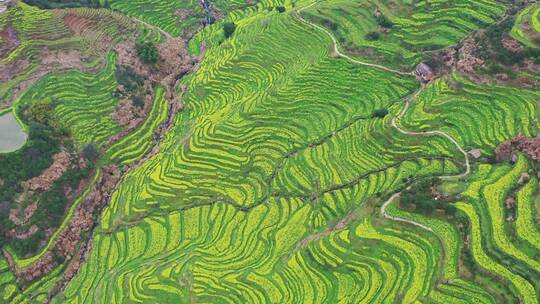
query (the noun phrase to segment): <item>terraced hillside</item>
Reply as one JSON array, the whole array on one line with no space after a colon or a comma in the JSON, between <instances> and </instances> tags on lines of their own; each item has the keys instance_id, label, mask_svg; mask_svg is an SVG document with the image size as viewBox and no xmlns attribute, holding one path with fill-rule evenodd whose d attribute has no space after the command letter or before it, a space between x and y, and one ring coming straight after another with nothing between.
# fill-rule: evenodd
<instances>
[{"instance_id":1,"label":"terraced hillside","mask_svg":"<svg viewBox=\"0 0 540 304\"><path fill-rule=\"evenodd\" d=\"M409 71L426 51L451 46L476 30L499 21L509 4L502 1L420 1L412 5L405 1L334 1L262 2L253 6L227 1L212 3L215 8L226 7L224 19L201 29L190 42L190 51L203 57L194 71L182 77L174 88L181 97L182 110L174 113L165 86L156 86L146 119L135 129L110 146L103 145L104 156L96 163L102 175L108 163L125 168L94 228L86 233L92 240L76 248L83 258L59 262L47 274L26 283L16 279L8 262L0 258L0 298L9 303L365 303L538 303L540 296L540 200L538 189L538 127L540 89L477 82L455 70L420 84ZM110 97L117 84L114 77L116 53L110 51L107 64L96 73L73 71L48 76L28 89L21 97L21 106L37 99L54 99L57 118L69 128L78 142L100 144L119 129L108 115L119 101ZM139 2L110 1L111 7L141 21L155 43L169 35L182 35L194 24L173 19L174 11L196 2L153 1ZM392 22L392 29L375 42L362 38L378 26L374 8ZM356 47L369 47L383 57L354 53ZM31 265L38 257L14 260L21 266ZM225 23L234 22L234 33L224 37ZM396 54L402 54L407 63L395 60ZM529 5L519 16L531 15Z\"/></svg>"},{"instance_id":2,"label":"terraced hillside","mask_svg":"<svg viewBox=\"0 0 540 304\"><path fill-rule=\"evenodd\" d=\"M363 1L325 1L315 4L302 12L307 18L323 26L334 33L342 46L343 50L370 61L383 62L389 65L409 68L420 62L423 57L423 53L443 48L457 43L473 31L493 23L505 13L505 6L499 1L492 0L472 1L465 0L451 1L416 1L411 5L411 1L377 1L373 0Z\"/></svg>"}]
</instances>

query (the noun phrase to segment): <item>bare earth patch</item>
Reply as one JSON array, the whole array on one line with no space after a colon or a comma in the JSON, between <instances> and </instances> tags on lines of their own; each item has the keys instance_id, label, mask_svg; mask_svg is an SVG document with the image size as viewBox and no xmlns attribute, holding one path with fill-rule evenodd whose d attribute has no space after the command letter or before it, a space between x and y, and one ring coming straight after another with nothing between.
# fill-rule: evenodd
<instances>
[{"instance_id":1,"label":"bare earth patch","mask_svg":"<svg viewBox=\"0 0 540 304\"><path fill-rule=\"evenodd\" d=\"M8 55L20 45L20 42L15 31L11 25L7 25L1 32L0 30L0 58L4 58Z\"/></svg>"}]
</instances>

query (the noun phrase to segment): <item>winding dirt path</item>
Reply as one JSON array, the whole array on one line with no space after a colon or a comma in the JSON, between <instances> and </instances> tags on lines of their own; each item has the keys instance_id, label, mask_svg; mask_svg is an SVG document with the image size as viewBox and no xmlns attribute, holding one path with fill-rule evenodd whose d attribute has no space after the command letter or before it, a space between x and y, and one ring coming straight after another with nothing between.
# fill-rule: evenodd
<instances>
[{"instance_id":1,"label":"winding dirt path","mask_svg":"<svg viewBox=\"0 0 540 304\"><path fill-rule=\"evenodd\" d=\"M416 98L427 86L423 84L417 91L406 99L405 106L399 114L393 117L391 123L394 128L401 133L412 136L442 136L446 138L455 145L458 150L464 155L466 170L462 173L455 175L440 176L441 179L456 179L463 178L469 175L470 171L470 163L468 154L453 137L446 133L438 130L421 132L407 131L398 126L397 122L405 115L411 104ZM334 50L337 55L353 63L376 68L393 73L401 75L406 75L415 76L414 72L405 72L393 69L377 64L365 62L355 59L341 52L337 40L332 33L322 26L315 24L303 18L300 13L304 10L307 9L320 2L319 0L297 10L296 11L296 15L299 20L304 23L323 32L331 38ZM430 227L409 219L389 215L386 211L386 209L401 193L401 191L394 194L382 204L380 211L381 215L385 218L410 224L432 232L433 231Z\"/></svg>"},{"instance_id":2,"label":"winding dirt path","mask_svg":"<svg viewBox=\"0 0 540 304\"><path fill-rule=\"evenodd\" d=\"M333 43L334 52L340 57L344 58L351 62L361 65L377 68L386 71L401 75L406 75L415 76L414 72L405 72L393 69L377 64L361 61L351 57L348 55L341 52L337 40L332 33L325 28L319 25L313 23L305 19L301 16L301 12L307 9L320 2L319 0L297 10L296 11L296 15L298 19L302 22L323 32L330 37Z\"/></svg>"},{"instance_id":3,"label":"winding dirt path","mask_svg":"<svg viewBox=\"0 0 540 304\"><path fill-rule=\"evenodd\" d=\"M391 123L393 127L401 133L412 136L430 136L434 135L443 136L453 143L456 147L464 156L466 169L462 173L455 175L447 175L438 177L441 179L456 179L463 178L469 175L470 171L470 163L468 154L459 144L455 139L445 132L436 130L435 131L415 132L405 130L398 126L397 122L405 115L410 105L421 92L425 89L426 85L422 85L422 87L409 97L408 97L404 107L398 115L393 117ZM386 209L396 198L400 196L401 192L393 194L387 201L385 201L381 207L381 215L386 218L411 224L429 231L433 231L431 228L422 224L409 219L392 216L387 213ZM410 190L410 186L406 188Z\"/></svg>"}]
</instances>

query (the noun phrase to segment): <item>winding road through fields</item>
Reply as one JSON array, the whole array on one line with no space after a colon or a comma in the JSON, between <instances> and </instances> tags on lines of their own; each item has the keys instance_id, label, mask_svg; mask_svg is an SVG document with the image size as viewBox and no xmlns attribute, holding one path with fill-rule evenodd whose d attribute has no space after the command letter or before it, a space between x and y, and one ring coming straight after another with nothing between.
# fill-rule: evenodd
<instances>
[{"instance_id":1,"label":"winding road through fields","mask_svg":"<svg viewBox=\"0 0 540 304\"><path fill-rule=\"evenodd\" d=\"M466 169L462 173L455 175L440 176L441 179L455 179L464 178L468 176L470 172L470 162L468 154L454 138L447 133L438 130L421 132L407 131L398 126L398 121L405 115L411 104L422 91L428 86L429 84L424 84L414 93L406 98L405 105L400 113L392 118L391 124L400 133L412 136L443 136L453 143L456 147L464 156ZM305 19L301 16L301 12L320 2L321 1L314 1L314 2L297 10L295 14L300 21L323 32L330 37L333 43L334 52L339 56L353 63L376 68L400 75L406 75L415 76L414 72L405 72L392 69L382 65L361 61L353 58L341 52L337 40L331 32L323 27L313 23ZM386 209L401 193L401 191L394 194L382 204L380 211L382 216L389 219L406 223L411 224L429 231L433 231L430 227L409 219L389 215L386 211Z\"/></svg>"}]
</instances>

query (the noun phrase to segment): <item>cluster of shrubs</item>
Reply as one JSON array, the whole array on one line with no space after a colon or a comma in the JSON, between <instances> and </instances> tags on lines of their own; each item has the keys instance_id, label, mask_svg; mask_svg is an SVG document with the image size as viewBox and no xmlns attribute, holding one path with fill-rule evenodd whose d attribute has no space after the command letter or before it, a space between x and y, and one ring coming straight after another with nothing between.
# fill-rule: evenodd
<instances>
[{"instance_id":1,"label":"cluster of shrubs","mask_svg":"<svg viewBox=\"0 0 540 304\"><path fill-rule=\"evenodd\" d=\"M145 63L150 64L154 64L158 62L159 58L159 52L156 46L153 42L147 41L139 41L136 43L136 47L137 53L140 59Z\"/></svg>"},{"instance_id":2,"label":"cluster of shrubs","mask_svg":"<svg viewBox=\"0 0 540 304\"><path fill-rule=\"evenodd\" d=\"M401 206L419 213L428 215L433 213L437 209L444 210L449 215L454 215L458 209L451 203L435 199L432 195L432 188L440 185L441 181L439 178L423 179L415 183L408 189L403 190L400 197L400 202Z\"/></svg>"}]
</instances>

